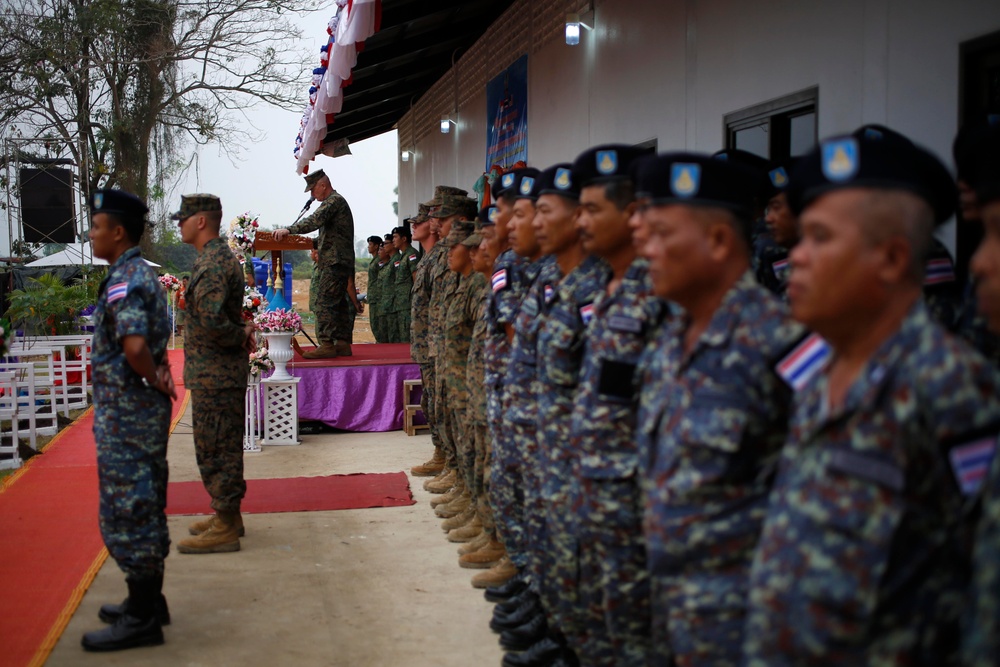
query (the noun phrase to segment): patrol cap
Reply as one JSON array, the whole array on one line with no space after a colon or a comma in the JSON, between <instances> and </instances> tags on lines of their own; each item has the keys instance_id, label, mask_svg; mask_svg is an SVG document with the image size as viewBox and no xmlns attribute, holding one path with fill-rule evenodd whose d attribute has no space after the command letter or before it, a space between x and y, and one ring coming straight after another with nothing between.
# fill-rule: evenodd
<instances>
[{"instance_id":1,"label":"patrol cap","mask_svg":"<svg viewBox=\"0 0 1000 667\"><path fill-rule=\"evenodd\" d=\"M435 187L433 198L429 201L422 204L429 209L443 204L443 200L446 196L457 197L467 197L468 193L467 190L451 186L439 185Z\"/></svg>"},{"instance_id":2,"label":"patrol cap","mask_svg":"<svg viewBox=\"0 0 1000 667\"><path fill-rule=\"evenodd\" d=\"M111 213L123 218L143 221L149 210L145 203L138 197L126 191L117 189L97 189L90 194L89 205L92 214L101 213Z\"/></svg>"},{"instance_id":3,"label":"patrol cap","mask_svg":"<svg viewBox=\"0 0 1000 667\"><path fill-rule=\"evenodd\" d=\"M538 169L532 168L526 168L516 172L515 180L512 189L515 199L530 199L534 200L537 196L535 190L537 181L541 173Z\"/></svg>"},{"instance_id":4,"label":"patrol cap","mask_svg":"<svg viewBox=\"0 0 1000 667\"><path fill-rule=\"evenodd\" d=\"M499 209L495 206L488 206L490 207L485 207L478 212L477 217L477 222L479 222L481 226L495 225L499 214Z\"/></svg>"},{"instance_id":5,"label":"patrol cap","mask_svg":"<svg viewBox=\"0 0 1000 667\"><path fill-rule=\"evenodd\" d=\"M199 194L182 195L180 209L171 216L171 219L180 221L198 213L205 212L209 212L222 211L221 201L216 195L199 193Z\"/></svg>"},{"instance_id":6,"label":"patrol cap","mask_svg":"<svg viewBox=\"0 0 1000 667\"><path fill-rule=\"evenodd\" d=\"M646 199L651 206L677 204L726 208L743 219L750 217L760 184L760 173L734 161L717 159L706 154L683 152L675 152L642 157L635 164L635 182L637 198Z\"/></svg>"},{"instance_id":7,"label":"patrol cap","mask_svg":"<svg viewBox=\"0 0 1000 667\"><path fill-rule=\"evenodd\" d=\"M319 169L304 177L306 186L304 192L310 192L321 179L326 176L323 169Z\"/></svg>"},{"instance_id":8,"label":"patrol cap","mask_svg":"<svg viewBox=\"0 0 1000 667\"><path fill-rule=\"evenodd\" d=\"M529 171L536 175L539 170L529 167L520 167L522 168L512 169L502 174L495 180L491 186L491 192L493 200L499 199L504 194L510 191L516 186L519 176L522 172Z\"/></svg>"},{"instance_id":9,"label":"patrol cap","mask_svg":"<svg viewBox=\"0 0 1000 667\"><path fill-rule=\"evenodd\" d=\"M590 148L579 155L573 163L572 167L575 181L580 189L591 185L611 182L630 180L631 176L629 169L633 161L645 153L642 150L626 144L607 144Z\"/></svg>"},{"instance_id":10,"label":"patrol cap","mask_svg":"<svg viewBox=\"0 0 1000 667\"><path fill-rule=\"evenodd\" d=\"M467 238L474 233L474 223L467 221L455 221L452 225L451 229L448 235L440 241L447 249L454 245L462 242Z\"/></svg>"},{"instance_id":11,"label":"patrol cap","mask_svg":"<svg viewBox=\"0 0 1000 667\"><path fill-rule=\"evenodd\" d=\"M548 194L557 194L574 201L579 201L580 189L573 176L572 163L559 163L544 170L540 173L533 189L536 197Z\"/></svg>"},{"instance_id":12,"label":"patrol cap","mask_svg":"<svg viewBox=\"0 0 1000 667\"><path fill-rule=\"evenodd\" d=\"M477 232L475 232L462 241L461 240L461 245L471 249L472 248L478 248L482 241L483 237Z\"/></svg>"},{"instance_id":13,"label":"patrol cap","mask_svg":"<svg viewBox=\"0 0 1000 667\"><path fill-rule=\"evenodd\" d=\"M455 216L461 216L470 221L475 219L478 211L478 201L463 195L457 195L445 194L442 198L439 208L428 215L435 218L445 218Z\"/></svg>"},{"instance_id":14,"label":"patrol cap","mask_svg":"<svg viewBox=\"0 0 1000 667\"><path fill-rule=\"evenodd\" d=\"M369 243L380 244L382 243L382 238L376 235L372 235L367 238L367 242Z\"/></svg>"},{"instance_id":15,"label":"patrol cap","mask_svg":"<svg viewBox=\"0 0 1000 667\"><path fill-rule=\"evenodd\" d=\"M948 171L937 158L902 135L881 126L864 126L851 135L831 137L825 140L815 149L800 159L791 176L791 184L786 192L793 211L797 215L816 198L828 192L848 188L867 188L908 191L924 199L933 210L937 225L947 220L956 208L957 190Z\"/></svg>"}]
</instances>

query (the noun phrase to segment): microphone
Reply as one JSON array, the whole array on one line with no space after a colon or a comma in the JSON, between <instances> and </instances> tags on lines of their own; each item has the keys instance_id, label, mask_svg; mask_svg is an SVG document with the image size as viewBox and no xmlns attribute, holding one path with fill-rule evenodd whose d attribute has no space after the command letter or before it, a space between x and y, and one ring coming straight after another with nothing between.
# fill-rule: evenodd
<instances>
[{"instance_id":1,"label":"microphone","mask_svg":"<svg viewBox=\"0 0 1000 667\"><path fill-rule=\"evenodd\" d=\"M315 200L315 198L311 196L310 197L305 204L300 214L304 213L310 209Z\"/></svg>"}]
</instances>

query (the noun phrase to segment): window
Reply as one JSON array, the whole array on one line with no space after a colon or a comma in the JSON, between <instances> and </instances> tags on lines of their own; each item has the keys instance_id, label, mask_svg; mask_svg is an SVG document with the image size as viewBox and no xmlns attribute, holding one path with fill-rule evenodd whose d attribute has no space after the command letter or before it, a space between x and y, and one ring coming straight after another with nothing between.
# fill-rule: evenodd
<instances>
[{"instance_id":1,"label":"window","mask_svg":"<svg viewBox=\"0 0 1000 667\"><path fill-rule=\"evenodd\" d=\"M812 88L795 94L728 114L724 117L725 147L743 150L774 160L781 160L791 156L803 155L816 145L817 137L817 110L818 88Z\"/></svg>"}]
</instances>

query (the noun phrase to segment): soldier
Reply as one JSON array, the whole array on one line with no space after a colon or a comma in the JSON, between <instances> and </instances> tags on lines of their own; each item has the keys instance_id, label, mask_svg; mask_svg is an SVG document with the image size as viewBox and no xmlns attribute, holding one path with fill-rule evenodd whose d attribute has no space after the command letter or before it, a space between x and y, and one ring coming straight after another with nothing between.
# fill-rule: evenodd
<instances>
[{"instance_id":1,"label":"soldier","mask_svg":"<svg viewBox=\"0 0 1000 667\"><path fill-rule=\"evenodd\" d=\"M196 457L201 476L216 515L189 525L190 537L178 543L178 552L193 554L239 551L244 529L240 508L246 489L243 471L243 415L249 365L248 353L254 350L253 323L244 323L242 315L244 284L240 265L219 234L222 212L221 200L213 194L183 195L180 210L171 216L178 224L182 240L194 246L199 253L193 268L187 296L188 338L185 345L184 383L191 392L193 429Z\"/></svg>"},{"instance_id":2,"label":"soldier","mask_svg":"<svg viewBox=\"0 0 1000 667\"><path fill-rule=\"evenodd\" d=\"M751 576L744 653L749 665L848 664L954 664L970 556L971 527L962 472L974 461L984 433L995 434L1000 426L997 370L932 320L920 294L934 225L943 223L952 214L957 191L939 159L913 144L862 136L831 137L802 159L793 172L788 197L801 222L802 239L792 252L788 293L793 316L825 339L832 348L820 372L800 382L799 366L811 359L808 354L791 358L779 368L800 387Z\"/></svg>"},{"instance_id":3,"label":"soldier","mask_svg":"<svg viewBox=\"0 0 1000 667\"><path fill-rule=\"evenodd\" d=\"M379 306L378 274L381 267L379 255L382 244L382 238L374 234L367 239L369 253L371 257L368 268L368 286L365 300L368 304L370 328L377 343L385 342L381 338L380 324L378 320L380 316L378 312Z\"/></svg>"},{"instance_id":4,"label":"soldier","mask_svg":"<svg viewBox=\"0 0 1000 667\"><path fill-rule=\"evenodd\" d=\"M771 243L764 243L754 251L758 252L756 274L759 282L782 300L786 300L787 281L790 270L788 251L799 241L799 230L797 217L791 211L785 192L788 186L793 160L788 159L772 164L768 174L768 179L770 186L765 219Z\"/></svg>"},{"instance_id":5,"label":"soldier","mask_svg":"<svg viewBox=\"0 0 1000 667\"><path fill-rule=\"evenodd\" d=\"M976 535L971 591L970 619L963 642L963 664L969 667L996 667L1000 654L1000 570L996 557L1000 550L1000 457L996 456L993 433L990 437L964 472L964 478L973 483L988 465L987 451L992 453L992 464L982 497L982 512ZM978 307L991 332L1000 334L1000 125L994 125L969 158L977 163L976 172L964 185L975 188L976 202L966 202L966 208L975 207L984 228L983 240L972 259L971 270L975 276ZM959 173L966 176L970 170L964 169Z\"/></svg>"},{"instance_id":6,"label":"soldier","mask_svg":"<svg viewBox=\"0 0 1000 667\"><path fill-rule=\"evenodd\" d=\"M586 642L575 650L582 665L623 666L646 666L650 653L650 614L649 583L642 526L642 497L638 478L639 460L635 439L639 358L667 311L664 303L653 294L646 259L638 257L628 222L637 209L629 169L639 151L626 145L604 145L587 150L576 159L572 169L581 189L580 225L583 249L603 259L609 267L603 276L602 294L594 301L592 319L584 342L579 382L575 397L569 439L575 455L570 502L574 521L569 527L579 547L578 605L586 617Z\"/></svg>"},{"instance_id":7,"label":"soldier","mask_svg":"<svg viewBox=\"0 0 1000 667\"><path fill-rule=\"evenodd\" d=\"M316 332L320 347L302 354L307 358L327 358L339 356L352 356L351 345L353 338L353 330L350 325L349 304L348 285L355 272L354 237L354 224L350 207L344 198L333 189L329 178L321 168L305 177L306 185L305 191L310 193L312 197L322 202L316 212L285 229L277 229L274 233L275 240L280 242L290 234L302 234L319 230L318 245L321 268L319 286L320 298L316 315Z\"/></svg>"},{"instance_id":8,"label":"soldier","mask_svg":"<svg viewBox=\"0 0 1000 667\"><path fill-rule=\"evenodd\" d=\"M407 226L403 225L395 228L392 233L393 237L393 247L398 251L398 256L394 265L394 296L393 303L396 331L395 338L397 343L410 343L411 293L413 282L413 277L419 258L418 254L411 244L411 232Z\"/></svg>"},{"instance_id":9,"label":"soldier","mask_svg":"<svg viewBox=\"0 0 1000 667\"><path fill-rule=\"evenodd\" d=\"M378 277L378 288L380 308L379 327L382 337L380 343L395 343L395 314L389 311L392 305L394 296L393 292L395 271L394 263L391 258L395 253L391 241L391 234L386 234L379 252L380 266Z\"/></svg>"},{"instance_id":10,"label":"soldier","mask_svg":"<svg viewBox=\"0 0 1000 667\"><path fill-rule=\"evenodd\" d=\"M781 302L756 282L751 271L749 233L753 218L757 174L738 164L691 153L667 153L639 163L636 189L650 200L643 215L650 232L642 252L649 261L654 292L684 308L684 316L672 319L666 326L665 348L658 349L663 379L659 393L644 405L645 421L640 443L646 499L644 525L652 589L654 641L671 648L678 664L737 664L740 655L749 568L767 503L768 481L761 472L777 455L785 438L791 391L772 368L803 334L802 328L790 321Z\"/></svg>"},{"instance_id":11,"label":"soldier","mask_svg":"<svg viewBox=\"0 0 1000 667\"><path fill-rule=\"evenodd\" d=\"M170 542L165 513L168 468L166 459L171 399L176 397L165 352L170 335L166 295L152 269L143 261L138 245L145 226L146 205L134 195L120 190L95 190L90 197L91 223L90 238L95 256L107 261L111 266L99 289L93 346L94 420L100 494L99 521L104 544L126 577L128 596L120 605L103 605L98 616L111 627L84 634L81 645L88 651L109 651L164 643L162 626L171 622L162 589L164 566Z\"/></svg>"}]
</instances>

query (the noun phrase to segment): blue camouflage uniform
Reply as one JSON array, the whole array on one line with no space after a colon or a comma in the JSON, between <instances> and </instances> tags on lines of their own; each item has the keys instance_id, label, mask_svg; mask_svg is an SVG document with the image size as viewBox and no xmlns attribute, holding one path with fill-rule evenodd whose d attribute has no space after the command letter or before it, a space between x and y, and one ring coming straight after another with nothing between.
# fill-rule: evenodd
<instances>
[{"instance_id":1,"label":"blue camouflage uniform","mask_svg":"<svg viewBox=\"0 0 1000 667\"><path fill-rule=\"evenodd\" d=\"M95 332L93 346L93 368L95 419L94 423L100 492L99 522L102 536L109 552L128 577L148 579L162 576L164 559L169 552L170 541L165 513L168 470L166 455L171 410L169 397L153 388L144 386L140 377L127 362L121 342L126 335L143 336L155 362L163 361L170 333L166 294L155 273L143 260L138 246L127 250L118 258L101 284L95 314Z\"/></svg>"},{"instance_id":2,"label":"blue camouflage uniform","mask_svg":"<svg viewBox=\"0 0 1000 667\"><path fill-rule=\"evenodd\" d=\"M870 358L845 396L844 405L831 410L827 402L828 382L825 374L817 375L799 394L752 571L744 649L746 664L774 666L807 664L894 665L956 665L959 617L962 613L971 552L972 522L968 512L971 500L960 488L961 468L986 434L993 443L1000 423L997 369L934 323L922 299L913 306L898 329Z\"/></svg>"},{"instance_id":3,"label":"blue camouflage uniform","mask_svg":"<svg viewBox=\"0 0 1000 667\"><path fill-rule=\"evenodd\" d=\"M571 446L575 451L571 493L572 530L580 551L578 604L586 617L585 646L575 647L582 666L641 667L648 663L650 646L650 595L642 521L642 499L637 473L639 465L635 436L638 359L668 310L665 303L653 295L646 259L636 259L627 269L619 286L612 295L601 294L594 303L594 314L585 339L579 383L575 396L570 432Z\"/></svg>"},{"instance_id":4,"label":"blue camouflage uniform","mask_svg":"<svg viewBox=\"0 0 1000 667\"><path fill-rule=\"evenodd\" d=\"M660 350L666 379L650 406L653 428L641 445L647 466L644 525L653 597L653 630L659 642L666 638L678 664L737 664L741 651L750 564L766 511L769 480L763 472L775 461L785 439L792 391L773 369L804 335L803 328L789 319L785 307L747 271L730 289L691 351L684 351L686 317L668 323L667 346Z\"/></svg>"},{"instance_id":5,"label":"blue camouflage uniform","mask_svg":"<svg viewBox=\"0 0 1000 667\"><path fill-rule=\"evenodd\" d=\"M963 665L970 667L996 667L1000 662L1000 562L997 557L1000 552L1000 457L996 456L996 441L993 440L993 460L982 498L982 514L978 524L976 535L972 584L970 588L971 598L967 613L970 618L963 637Z\"/></svg>"},{"instance_id":6,"label":"blue camouflage uniform","mask_svg":"<svg viewBox=\"0 0 1000 667\"><path fill-rule=\"evenodd\" d=\"M555 625L569 637L579 634L581 622L577 604L578 568L578 546L570 527L571 519L570 492L574 455L570 434L573 400L580 374L585 330L593 316L594 302L602 290L610 270L600 258L588 256L557 284L546 282L542 286L541 314L537 336L537 457L525 460L525 467L537 471L539 483L540 530L536 544L539 592L543 606L555 620Z\"/></svg>"}]
</instances>

